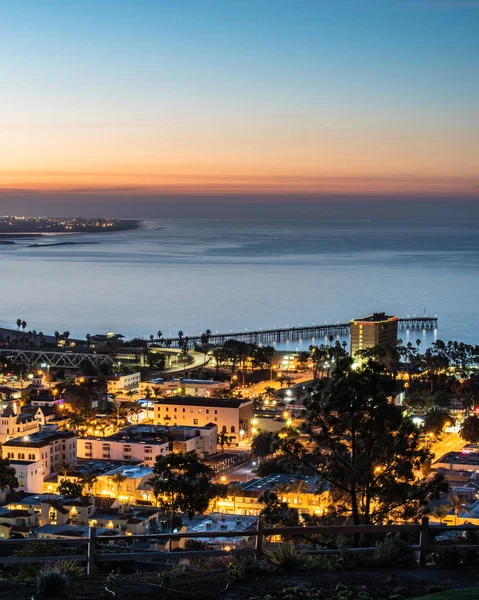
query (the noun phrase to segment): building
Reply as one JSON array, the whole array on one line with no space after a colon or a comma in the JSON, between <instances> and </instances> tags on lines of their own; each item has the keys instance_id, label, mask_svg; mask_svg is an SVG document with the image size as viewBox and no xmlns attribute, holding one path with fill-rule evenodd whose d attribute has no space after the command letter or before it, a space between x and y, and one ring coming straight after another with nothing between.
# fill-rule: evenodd
<instances>
[{"instance_id":1,"label":"building","mask_svg":"<svg viewBox=\"0 0 479 600\"><path fill-rule=\"evenodd\" d=\"M7 405L3 410L0 416L0 443L2 444L8 440L38 432L42 426L56 419L56 412L53 407L45 406L25 406L21 412L15 412L13 406Z\"/></svg>"},{"instance_id":2,"label":"building","mask_svg":"<svg viewBox=\"0 0 479 600\"><path fill-rule=\"evenodd\" d=\"M0 539L18 539L28 537L29 532L38 525L38 515L32 511L21 509L10 509L2 507L0 509Z\"/></svg>"},{"instance_id":3,"label":"building","mask_svg":"<svg viewBox=\"0 0 479 600\"><path fill-rule=\"evenodd\" d=\"M75 465L77 461L77 438L75 433L71 432L58 430L56 426L50 424L42 427L40 431L17 438L6 441L3 445L3 456L13 461L21 462L19 461L39 462L41 474L44 478L49 474L55 472L58 466L62 464Z\"/></svg>"},{"instance_id":4,"label":"building","mask_svg":"<svg viewBox=\"0 0 479 600\"><path fill-rule=\"evenodd\" d=\"M36 515L37 524L40 526L49 525L88 525L96 510L95 504L93 498L85 497L74 499L70 499L61 495L43 494L38 495L22 496L15 500L10 501L5 507L6 509L27 511Z\"/></svg>"},{"instance_id":5,"label":"building","mask_svg":"<svg viewBox=\"0 0 479 600\"><path fill-rule=\"evenodd\" d=\"M377 346L386 346L395 347L397 343L398 331L398 316L388 316L384 313L373 313L372 315L357 319L350 320L350 340L351 356L355 356L359 351Z\"/></svg>"},{"instance_id":6,"label":"building","mask_svg":"<svg viewBox=\"0 0 479 600\"><path fill-rule=\"evenodd\" d=\"M326 489L318 489L318 478L314 476L300 477L289 474L272 474L262 478L257 478L238 486L229 486L226 498L214 499L210 505L210 511L228 514L258 516L263 507L258 501L260 496L266 491L272 491L277 494L281 502L287 503L290 508L298 509L302 513L320 515L326 510L330 503L330 492Z\"/></svg>"},{"instance_id":7,"label":"building","mask_svg":"<svg viewBox=\"0 0 479 600\"><path fill-rule=\"evenodd\" d=\"M479 470L479 453L474 451L466 451L464 450L460 452L450 452L446 454L432 464L432 469L443 469L451 471L473 472L478 474Z\"/></svg>"},{"instance_id":8,"label":"building","mask_svg":"<svg viewBox=\"0 0 479 600\"><path fill-rule=\"evenodd\" d=\"M199 427L178 426L174 427L141 424L127 427L108 437L86 437L78 439L78 457L91 460L107 460L142 462L152 465L158 455L165 455L171 452L194 452L199 456L203 458L216 451L217 441L217 428L215 424L209 423L205 426Z\"/></svg>"},{"instance_id":9,"label":"building","mask_svg":"<svg viewBox=\"0 0 479 600\"><path fill-rule=\"evenodd\" d=\"M115 393L121 390L130 390L139 388L141 380L141 372L133 372L135 373L119 375L115 377L108 378L107 383L109 393Z\"/></svg>"},{"instance_id":10,"label":"building","mask_svg":"<svg viewBox=\"0 0 479 600\"><path fill-rule=\"evenodd\" d=\"M217 426L219 432L227 432L233 443L238 443L243 437L248 435L253 414L253 400L176 397L172 398L159 399L154 406L154 423L166 425L182 425L203 427L211 423Z\"/></svg>"},{"instance_id":11,"label":"building","mask_svg":"<svg viewBox=\"0 0 479 600\"><path fill-rule=\"evenodd\" d=\"M148 389L152 395L177 396L211 397L215 391L222 390L230 388L230 383L221 381L189 379L163 379L159 378L140 383L140 392L144 394Z\"/></svg>"},{"instance_id":12,"label":"building","mask_svg":"<svg viewBox=\"0 0 479 600\"><path fill-rule=\"evenodd\" d=\"M18 481L18 490L29 493L41 493L44 488L44 468L41 461L37 460L20 460L10 459L10 466L14 468L16 473L16 477Z\"/></svg>"}]
</instances>

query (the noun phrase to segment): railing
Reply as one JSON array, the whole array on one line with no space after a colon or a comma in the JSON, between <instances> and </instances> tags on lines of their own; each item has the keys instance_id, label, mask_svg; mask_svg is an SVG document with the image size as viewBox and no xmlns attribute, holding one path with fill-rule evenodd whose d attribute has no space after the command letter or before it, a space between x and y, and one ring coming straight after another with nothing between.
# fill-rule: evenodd
<instances>
[{"instance_id":1,"label":"railing","mask_svg":"<svg viewBox=\"0 0 479 600\"><path fill-rule=\"evenodd\" d=\"M262 520L258 520L256 531L216 531L121 535L106 535L96 536L96 527L90 527L88 538L80 539L55 538L51 539L34 538L0 541L0 550L4 551L8 548L14 549L36 543L43 543L59 545L70 548L86 548L86 553L36 557L0 556L0 564L42 563L66 560L71 561L86 562L87 574L91 575L96 564L104 562L143 561L153 561L176 562L184 558L202 558L232 555L232 550L197 550L193 551L177 550L171 551L172 542L184 539L247 538L254 540L254 547L234 549L234 555L254 554L258 558L263 557L265 540L269 537L284 536L346 535L368 534L372 535L393 533L418 534L420 543L408 546L418 552L418 564L425 567L427 554L431 551L445 548L448 544L430 544L431 536L439 533L455 531L470 531L479 532L479 527L472 525L445 526L441 525L431 527L428 518L424 517L420 524L338 526L284 527L273 528L265 527ZM137 551L131 543L151 540L164 540L168 550L149 550ZM339 554L344 551L340 549L302 549L308 554ZM348 548L347 552L356 553L374 552L375 546L362 548ZM479 544L455 544L456 547L479 548ZM106 549L126 550L118 553L101 553ZM117 543L130 544L125 546Z\"/></svg>"}]
</instances>

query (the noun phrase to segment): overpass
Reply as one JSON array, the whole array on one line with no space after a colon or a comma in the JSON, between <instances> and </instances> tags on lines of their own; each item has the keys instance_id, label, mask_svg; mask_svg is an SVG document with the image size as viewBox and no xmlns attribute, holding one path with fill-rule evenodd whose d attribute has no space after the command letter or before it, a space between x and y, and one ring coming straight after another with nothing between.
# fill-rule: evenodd
<instances>
[{"instance_id":1,"label":"overpass","mask_svg":"<svg viewBox=\"0 0 479 600\"><path fill-rule=\"evenodd\" d=\"M350 329L350 322L342 323L306 326L286 328L277 328L262 330L247 330L240 332L220 333L212 334L209 339L210 344L222 346L227 340L233 339L249 343L262 344L267 344L304 339L308 339L334 336L332 337L349 335ZM398 319L398 330L432 330L437 328L437 317L410 317ZM181 339L177 337L175 338L167 338L166 341L169 347L177 348ZM202 341L200 336L184 336L188 338L188 344L198 344Z\"/></svg>"},{"instance_id":2,"label":"overpass","mask_svg":"<svg viewBox=\"0 0 479 600\"><path fill-rule=\"evenodd\" d=\"M0 356L4 356L14 364L21 365L29 365L31 370L37 364L46 364L52 367L69 368L81 368L85 363L89 364L96 369L103 365L111 366L114 361L114 354L99 354L91 352L63 350L44 350L0 349L0 350Z\"/></svg>"}]
</instances>

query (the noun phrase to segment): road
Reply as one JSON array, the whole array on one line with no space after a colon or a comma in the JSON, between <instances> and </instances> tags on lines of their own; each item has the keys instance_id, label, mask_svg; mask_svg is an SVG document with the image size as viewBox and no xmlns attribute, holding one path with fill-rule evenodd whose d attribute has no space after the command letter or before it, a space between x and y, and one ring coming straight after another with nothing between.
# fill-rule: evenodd
<instances>
[{"instance_id":1,"label":"road","mask_svg":"<svg viewBox=\"0 0 479 600\"><path fill-rule=\"evenodd\" d=\"M446 434L442 440L437 442L430 445L430 449L435 455L435 460L440 459L444 455L449 452L460 451L467 443L461 438L459 434L455 433L450 433Z\"/></svg>"},{"instance_id":2,"label":"road","mask_svg":"<svg viewBox=\"0 0 479 600\"><path fill-rule=\"evenodd\" d=\"M265 392L266 388L270 387L276 390L280 390L281 386L279 378L276 379L263 381L251 385L242 390L244 397L255 397ZM313 378L311 372L301 373L286 373L285 371L284 375L290 377L292 381L291 386L311 381Z\"/></svg>"}]
</instances>

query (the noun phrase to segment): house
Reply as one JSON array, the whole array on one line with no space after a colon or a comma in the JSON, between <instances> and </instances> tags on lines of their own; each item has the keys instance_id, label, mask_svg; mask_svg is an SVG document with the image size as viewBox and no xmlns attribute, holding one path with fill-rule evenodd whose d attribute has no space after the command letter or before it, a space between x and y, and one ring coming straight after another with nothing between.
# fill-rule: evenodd
<instances>
[{"instance_id":1,"label":"house","mask_svg":"<svg viewBox=\"0 0 479 600\"><path fill-rule=\"evenodd\" d=\"M0 507L0 539L22 538L27 537L29 532L38 525L38 514L30 510L20 509L11 509Z\"/></svg>"},{"instance_id":2,"label":"house","mask_svg":"<svg viewBox=\"0 0 479 600\"><path fill-rule=\"evenodd\" d=\"M48 524L57 525L74 524L87 526L96 509L93 498L82 496L81 498L71 499L61 495L45 494L39 494L37 495L24 496L10 502L5 507L6 509L27 511L37 515L37 521L40 526Z\"/></svg>"},{"instance_id":3,"label":"house","mask_svg":"<svg viewBox=\"0 0 479 600\"><path fill-rule=\"evenodd\" d=\"M210 503L210 511L227 514L242 515L259 515L263 507L258 501L260 496L266 491L272 491L276 493L280 501L286 503L291 508L297 508L299 512L314 515L321 515L330 504L330 493L326 486L318 488L319 480L316 476L300 477L296 475L286 474L272 474L262 478L255 478L248 482L234 487L230 485L225 498L215 499Z\"/></svg>"}]
</instances>

